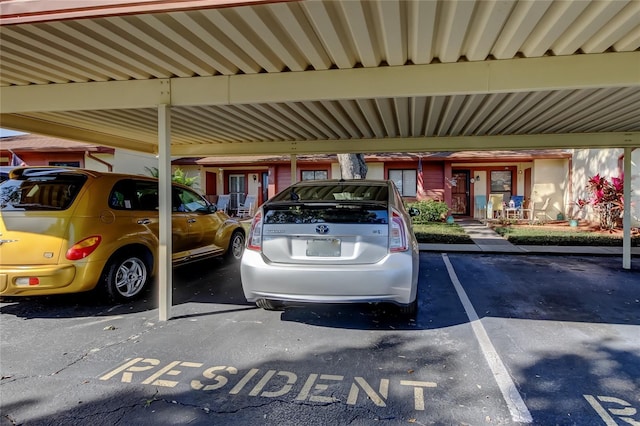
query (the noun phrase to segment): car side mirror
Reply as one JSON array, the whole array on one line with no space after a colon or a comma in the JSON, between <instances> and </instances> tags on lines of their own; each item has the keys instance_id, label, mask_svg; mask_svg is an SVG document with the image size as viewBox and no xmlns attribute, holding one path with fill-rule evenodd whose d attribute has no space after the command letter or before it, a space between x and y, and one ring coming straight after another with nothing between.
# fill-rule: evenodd
<instances>
[{"instance_id":1,"label":"car side mirror","mask_svg":"<svg viewBox=\"0 0 640 426\"><path fill-rule=\"evenodd\" d=\"M216 205L214 204L209 204L208 207L208 213L214 213L218 210Z\"/></svg>"}]
</instances>

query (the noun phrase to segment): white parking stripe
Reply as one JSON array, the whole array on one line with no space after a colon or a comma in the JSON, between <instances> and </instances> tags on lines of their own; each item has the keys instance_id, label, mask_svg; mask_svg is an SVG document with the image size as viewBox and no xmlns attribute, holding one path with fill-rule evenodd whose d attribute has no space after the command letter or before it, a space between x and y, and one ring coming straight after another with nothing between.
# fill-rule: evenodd
<instances>
[{"instance_id":1,"label":"white parking stripe","mask_svg":"<svg viewBox=\"0 0 640 426\"><path fill-rule=\"evenodd\" d=\"M85 322L69 326L66 328L71 328L84 327L98 324L124 318L123 316L119 315L117 316L113 316L102 318L101 319L89 322Z\"/></svg>"},{"instance_id":2,"label":"white parking stripe","mask_svg":"<svg viewBox=\"0 0 640 426\"><path fill-rule=\"evenodd\" d=\"M512 418L515 422L527 423L531 423L532 419L531 415L508 372L493 345L473 306L460 282L445 252L442 256L448 272L461 302L469 319L476 338L487 361L511 414Z\"/></svg>"}]
</instances>

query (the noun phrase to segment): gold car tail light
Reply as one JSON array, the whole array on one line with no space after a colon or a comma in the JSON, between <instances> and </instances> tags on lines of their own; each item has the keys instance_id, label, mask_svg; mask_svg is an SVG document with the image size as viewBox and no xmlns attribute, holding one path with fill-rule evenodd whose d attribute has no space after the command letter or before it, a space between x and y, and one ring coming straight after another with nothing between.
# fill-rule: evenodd
<instances>
[{"instance_id":1,"label":"gold car tail light","mask_svg":"<svg viewBox=\"0 0 640 426\"><path fill-rule=\"evenodd\" d=\"M79 260L84 258L91 254L98 246L102 239L100 236L92 236L84 239L78 242L71 247L66 253L66 258L69 260Z\"/></svg>"}]
</instances>

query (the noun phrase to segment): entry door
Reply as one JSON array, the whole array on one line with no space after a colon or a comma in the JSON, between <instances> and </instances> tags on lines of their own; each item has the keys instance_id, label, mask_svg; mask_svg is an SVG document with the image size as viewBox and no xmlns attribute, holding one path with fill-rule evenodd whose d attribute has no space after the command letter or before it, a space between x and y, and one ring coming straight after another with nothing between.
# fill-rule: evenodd
<instances>
[{"instance_id":1,"label":"entry door","mask_svg":"<svg viewBox=\"0 0 640 426\"><path fill-rule=\"evenodd\" d=\"M462 171L454 171L452 174L452 205L450 206L452 214L469 216L470 193L468 184L470 172L467 169Z\"/></svg>"},{"instance_id":2,"label":"entry door","mask_svg":"<svg viewBox=\"0 0 640 426\"><path fill-rule=\"evenodd\" d=\"M230 203L229 205L230 211L237 211L238 206L244 202L246 191L245 174L230 174L229 177L229 187Z\"/></svg>"}]
</instances>

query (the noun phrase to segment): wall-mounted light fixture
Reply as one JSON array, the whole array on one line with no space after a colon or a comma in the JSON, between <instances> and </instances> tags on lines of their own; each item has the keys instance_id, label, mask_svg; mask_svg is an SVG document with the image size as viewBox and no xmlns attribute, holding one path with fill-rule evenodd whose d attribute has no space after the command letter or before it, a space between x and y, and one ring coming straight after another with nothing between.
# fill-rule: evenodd
<instances>
[{"instance_id":1,"label":"wall-mounted light fixture","mask_svg":"<svg viewBox=\"0 0 640 426\"><path fill-rule=\"evenodd\" d=\"M478 182L480 181L480 177L478 174L475 178L475 181Z\"/></svg>"},{"instance_id":2,"label":"wall-mounted light fixture","mask_svg":"<svg viewBox=\"0 0 640 426\"><path fill-rule=\"evenodd\" d=\"M254 182L257 181L257 175L255 174L253 174L253 180Z\"/></svg>"}]
</instances>

